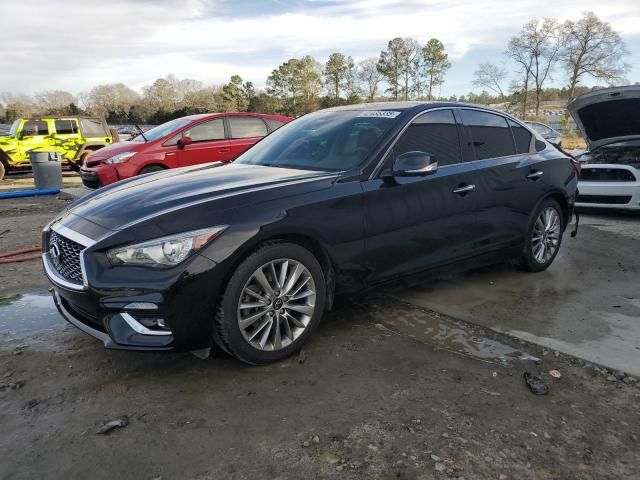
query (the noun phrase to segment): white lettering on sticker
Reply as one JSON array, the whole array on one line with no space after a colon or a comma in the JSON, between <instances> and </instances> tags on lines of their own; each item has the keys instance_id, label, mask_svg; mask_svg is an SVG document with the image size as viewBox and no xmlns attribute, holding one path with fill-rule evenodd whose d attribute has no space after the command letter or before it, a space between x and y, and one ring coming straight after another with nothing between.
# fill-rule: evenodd
<instances>
[{"instance_id":1,"label":"white lettering on sticker","mask_svg":"<svg viewBox=\"0 0 640 480\"><path fill-rule=\"evenodd\" d=\"M367 117L372 118L370 117L387 118L396 118L402 112L396 111L363 111L357 116L360 117Z\"/></svg>"}]
</instances>

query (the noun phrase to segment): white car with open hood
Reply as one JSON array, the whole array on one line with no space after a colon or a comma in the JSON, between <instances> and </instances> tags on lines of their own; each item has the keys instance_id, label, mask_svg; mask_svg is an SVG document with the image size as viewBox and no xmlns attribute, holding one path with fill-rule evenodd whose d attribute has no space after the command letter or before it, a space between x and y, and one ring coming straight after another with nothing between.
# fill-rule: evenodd
<instances>
[{"instance_id":1,"label":"white car with open hood","mask_svg":"<svg viewBox=\"0 0 640 480\"><path fill-rule=\"evenodd\" d=\"M568 107L570 112L588 144L589 151L580 156L581 172L578 188L579 194L576 204L579 207L590 207L640 210L640 85L602 89L578 96Z\"/></svg>"}]
</instances>

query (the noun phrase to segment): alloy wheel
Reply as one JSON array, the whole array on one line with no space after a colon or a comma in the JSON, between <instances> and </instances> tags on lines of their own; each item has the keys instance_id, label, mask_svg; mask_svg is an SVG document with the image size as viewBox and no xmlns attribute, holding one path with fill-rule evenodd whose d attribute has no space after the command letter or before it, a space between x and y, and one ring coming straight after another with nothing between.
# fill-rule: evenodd
<instances>
[{"instance_id":1,"label":"alloy wheel","mask_svg":"<svg viewBox=\"0 0 640 480\"><path fill-rule=\"evenodd\" d=\"M240 330L245 340L254 348L265 351L276 351L291 345L307 328L315 310L316 286L310 271L300 262L289 258L282 258L267 262L256 270L245 284L238 302L237 315Z\"/></svg>"},{"instance_id":2,"label":"alloy wheel","mask_svg":"<svg viewBox=\"0 0 640 480\"><path fill-rule=\"evenodd\" d=\"M561 228L560 216L557 210L553 207L546 207L540 214L535 223L532 236L532 251L535 259L539 264L544 264L550 260L556 252L560 244Z\"/></svg>"}]
</instances>

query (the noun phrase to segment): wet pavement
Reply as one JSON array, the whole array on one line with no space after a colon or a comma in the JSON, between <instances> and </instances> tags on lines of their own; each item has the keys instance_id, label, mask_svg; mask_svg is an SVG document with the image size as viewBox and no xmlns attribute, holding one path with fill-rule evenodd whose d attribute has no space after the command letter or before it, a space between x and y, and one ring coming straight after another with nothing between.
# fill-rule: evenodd
<instances>
[{"instance_id":1,"label":"wet pavement","mask_svg":"<svg viewBox=\"0 0 640 480\"><path fill-rule=\"evenodd\" d=\"M564 353L640 377L640 242L640 216L602 216L597 217L584 216L580 233L576 239L565 237L561 251L555 262L547 271L534 274L519 271L509 265L498 265L460 274L430 279L419 286L394 293L395 297L403 301L521 338Z\"/></svg>"},{"instance_id":2,"label":"wet pavement","mask_svg":"<svg viewBox=\"0 0 640 480\"><path fill-rule=\"evenodd\" d=\"M37 332L65 324L64 320L57 311L54 305L50 294L45 293L21 294L9 296L0 296L0 340L11 340L27 338Z\"/></svg>"}]
</instances>

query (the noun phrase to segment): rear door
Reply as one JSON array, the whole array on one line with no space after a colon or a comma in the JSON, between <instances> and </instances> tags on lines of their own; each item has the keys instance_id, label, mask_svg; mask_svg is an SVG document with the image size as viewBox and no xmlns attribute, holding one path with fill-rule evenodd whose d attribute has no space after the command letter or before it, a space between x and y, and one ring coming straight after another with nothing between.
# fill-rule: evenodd
<instances>
[{"instance_id":1,"label":"rear door","mask_svg":"<svg viewBox=\"0 0 640 480\"><path fill-rule=\"evenodd\" d=\"M168 141L164 143L164 147L169 149L165 156L170 160L174 158L175 166L180 167L188 166L211 162L224 161L229 159L229 142L225 137L224 123L222 118L217 118L206 121L197 124L184 130ZM182 148L178 148L177 144L179 139L185 137L191 138L192 143Z\"/></svg>"},{"instance_id":2,"label":"rear door","mask_svg":"<svg viewBox=\"0 0 640 480\"><path fill-rule=\"evenodd\" d=\"M427 112L414 119L397 141L379 177L363 182L367 214L365 222L365 240L366 252L373 275L372 281L381 280L444 263L471 255L478 236L475 214L477 172L473 164L464 160L459 126L451 109L442 109ZM430 153L438 164L437 172L424 176L392 176L389 172L395 158L404 152L419 151Z\"/></svg>"},{"instance_id":3,"label":"rear door","mask_svg":"<svg viewBox=\"0 0 640 480\"><path fill-rule=\"evenodd\" d=\"M55 134L53 136L56 146L60 148L63 156L70 160L74 158L82 143L80 138L79 127L77 119L60 119L54 121Z\"/></svg>"},{"instance_id":4,"label":"rear door","mask_svg":"<svg viewBox=\"0 0 640 480\"><path fill-rule=\"evenodd\" d=\"M267 135L268 132L266 123L260 117L246 116L228 116L226 118L230 141L230 158L234 159L262 138Z\"/></svg>"},{"instance_id":5,"label":"rear door","mask_svg":"<svg viewBox=\"0 0 640 480\"><path fill-rule=\"evenodd\" d=\"M463 108L460 112L464 128L467 145L479 171L476 196L477 208L477 219L481 234L479 246L481 250L494 250L510 245L517 245L523 240L532 211L543 196L547 186L545 178L546 163L543 158L535 155L533 137L529 130L505 116L493 112Z\"/></svg>"}]
</instances>

